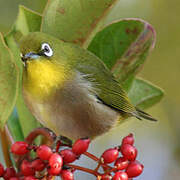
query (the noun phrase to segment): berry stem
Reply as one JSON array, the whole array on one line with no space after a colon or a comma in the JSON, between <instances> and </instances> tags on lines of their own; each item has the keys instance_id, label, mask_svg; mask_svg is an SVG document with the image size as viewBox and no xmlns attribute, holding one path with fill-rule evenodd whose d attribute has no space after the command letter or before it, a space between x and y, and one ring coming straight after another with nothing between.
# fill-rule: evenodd
<instances>
[{"instance_id":1,"label":"berry stem","mask_svg":"<svg viewBox=\"0 0 180 180\"><path fill-rule=\"evenodd\" d=\"M106 164L102 163L101 159L98 158L94 155L88 152L84 152L83 154L93 160L99 163L98 164L98 165L96 168L100 169L99 168L98 166L101 166L102 166L102 167L104 170L105 172L107 169L111 169L111 167Z\"/></svg>"},{"instance_id":2,"label":"berry stem","mask_svg":"<svg viewBox=\"0 0 180 180\"><path fill-rule=\"evenodd\" d=\"M15 143L15 142L9 130L7 125L5 125L5 130L8 140L8 142L10 146Z\"/></svg>"},{"instance_id":3,"label":"berry stem","mask_svg":"<svg viewBox=\"0 0 180 180\"><path fill-rule=\"evenodd\" d=\"M93 160L99 162L101 160L98 158L94 155L88 152L84 152L83 154Z\"/></svg>"},{"instance_id":4,"label":"berry stem","mask_svg":"<svg viewBox=\"0 0 180 180\"><path fill-rule=\"evenodd\" d=\"M7 127L7 125L4 126L6 127L2 130L0 130L0 134L2 149L5 162L7 167L11 167L12 166L12 162L10 156L9 149L8 144L9 146L9 140L7 132L7 130L9 131Z\"/></svg>"},{"instance_id":5,"label":"berry stem","mask_svg":"<svg viewBox=\"0 0 180 180\"><path fill-rule=\"evenodd\" d=\"M96 173L101 165L103 169L105 172L107 169L111 169L111 167L107 165L102 163L101 159L98 158L94 155L88 152L84 152L83 154L93 160L97 162L98 162L98 164L94 171L96 171Z\"/></svg>"},{"instance_id":6,"label":"berry stem","mask_svg":"<svg viewBox=\"0 0 180 180\"><path fill-rule=\"evenodd\" d=\"M97 177L97 176L101 175L99 173L91 169L79 166L71 164L67 164L67 166L76 170L78 170L86 172L93 175Z\"/></svg>"},{"instance_id":7,"label":"berry stem","mask_svg":"<svg viewBox=\"0 0 180 180\"><path fill-rule=\"evenodd\" d=\"M37 137L40 135L41 135L46 138L49 143L46 143L51 146L54 142L55 141L57 136L56 136L54 132L47 128L37 128L35 129L31 132L29 134L25 139L25 141L30 145L31 148L34 146L31 146L33 143L33 142L36 138ZM22 156L18 156L17 160L16 161L17 167L20 168L20 165L23 159L29 159L30 157L29 153L25 154L27 155Z\"/></svg>"},{"instance_id":8,"label":"berry stem","mask_svg":"<svg viewBox=\"0 0 180 180\"><path fill-rule=\"evenodd\" d=\"M45 137L46 137L49 142L49 143L51 146L54 142L56 138L56 136L54 132L47 128L37 128L31 132L26 138L25 140L28 144L32 144L36 137L40 135L44 136Z\"/></svg>"},{"instance_id":9,"label":"berry stem","mask_svg":"<svg viewBox=\"0 0 180 180\"><path fill-rule=\"evenodd\" d=\"M61 142L59 141L57 141L56 146L56 152L58 152L61 145Z\"/></svg>"},{"instance_id":10,"label":"berry stem","mask_svg":"<svg viewBox=\"0 0 180 180\"><path fill-rule=\"evenodd\" d=\"M94 170L96 172L98 172L99 169L101 165L101 164L100 160L97 166Z\"/></svg>"},{"instance_id":11,"label":"berry stem","mask_svg":"<svg viewBox=\"0 0 180 180\"><path fill-rule=\"evenodd\" d=\"M112 172L118 171L117 170L117 168L115 167L110 169L106 171L105 171L104 175L107 175L111 173Z\"/></svg>"}]
</instances>

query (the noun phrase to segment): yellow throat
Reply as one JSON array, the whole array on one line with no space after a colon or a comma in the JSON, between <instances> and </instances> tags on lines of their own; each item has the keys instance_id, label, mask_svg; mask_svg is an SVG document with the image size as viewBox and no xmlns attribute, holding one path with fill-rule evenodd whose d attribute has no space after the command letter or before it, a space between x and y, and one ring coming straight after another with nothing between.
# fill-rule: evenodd
<instances>
[{"instance_id":1,"label":"yellow throat","mask_svg":"<svg viewBox=\"0 0 180 180\"><path fill-rule=\"evenodd\" d=\"M39 59L41 60L35 59L37 60L33 60L27 61L27 66L26 70L23 75L23 84L24 90L25 90L32 96L37 99L42 100L46 99L47 98L53 94L56 90L58 87L58 89L62 87L64 83L68 78L68 68L65 69L65 65L60 64L55 61L51 61L46 59Z\"/></svg>"}]
</instances>

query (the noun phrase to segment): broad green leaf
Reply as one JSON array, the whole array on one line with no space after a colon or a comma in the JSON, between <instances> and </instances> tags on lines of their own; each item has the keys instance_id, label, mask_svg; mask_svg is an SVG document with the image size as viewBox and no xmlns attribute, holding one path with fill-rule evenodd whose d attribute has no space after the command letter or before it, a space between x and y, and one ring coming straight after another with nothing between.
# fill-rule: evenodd
<instances>
[{"instance_id":1,"label":"broad green leaf","mask_svg":"<svg viewBox=\"0 0 180 180\"><path fill-rule=\"evenodd\" d=\"M23 95L22 97L22 92L20 92L18 96L17 102L16 103L17 111L22 130L25 137L34 129L40 126L36 119L34 117L26 106L24 102Z\"/></svg>"},{"instance_id":2,"label":"broad green leaf","mask_svg":"<svg viewBox=\"0 0 180 180\"><path fill-rule=\"evenodd\" d=\"M164 93L163 92L160 88L150 83L149 82L139 78L137 78L133 81L132 86L128 94L129 98L131 99L131 101L133 104L141 109L145 109L150 107L157 103L158 102L162 99Z\"/></svg>"},{"instance_id":3,"label":"broad green leaf","mask_svg":"<svg viewBox=\"0 0 180 180\"><path fill-rule=\"evenodd\" d=\"M18 116L21 128L24 135L25 136L34 128L38 127L38 123L32 115L26 106L23 99L22 92L22 63L20 57L20 52L18 47L17 46L17 42L19 41L20 37L29 33L29 32L40 31L40 29L42 17L41 15L23 6L19 6L19 12L16 20L14 25L13 25L12 29L7 35L5 38L8 46L12 51L15 57L16 63L18 66L20 70L20 80L19 87L20 87L16 104ZM9 127L14 125L10 123L9 123Z\"/></svg>"},{"instance_id":4,"label":"broad green leaf","mask_svg":"<svg viewBox=\"0 0 180 180\"><path fill-rule=\"evenodd\" d=\"M155 33L151 25L146 22L139 19L123 19L119 21L111 24L105 27L102 31L98 32L87 49L92 52L102 59L109 69L111 69L116 78L122 83L129 80L127 79L133 79L133 76L139 71L143 64L148 54L150 49L154 46L155 40Z\"/></svg>"},{"instance_id":5,"label":"broad green leaf","mask_svg":"<svg viewBox=\"0 0 180 180\"><path fill-rule=\"evenodd\" d=\"M45 9L43 18L42 23L42 32L45 32L65 41L76 43L86 48L93 37L99 30L102 24L103 24L103 20L117 0L49 0Z\"/></svg>"},{"instance_id":6,"label":"broad green leaf","mask_svg":"<svg viewBox=\"0 0 180 180\"><path fill-rule=\"evenodd\" d=\"M20 77L19 75L20 80L20 84L21 84L22 72L22 62L20 56L20 51L18 47L16 42L15 41L14 35L15 31L12 31L8 33L5 37L6 38L4 38L7 45L11 51L14 57L14 60L16 64L18 66Z\"/></svg>"},{"instance_id":7,"label":"broad green leaf","mask_svg":"<svg viewBox=\"0 0 180 180\"><path fill-rule=\"evenodd\" d=\"M8 119L14 108L17 97L19 80L19 74L18 69L14 61L13 56L10 50L6 45L3 37L1 33L0 36L0 126L2 129Z\"/></svg>"},{"instance_id":8,"label":"broad green leaf","mask_svg":"<svg viewBox=\"0 0 180 180\"><path fill-rule=\"evenodd\" d=\"M11 32L5 37L6 43L13 53L15 61L18 66L20 72L19 87L18 97L17 98L16 105L18 116L19 121L17 122L21 123L19 125L21 128L24 136L26 136L30 131L38 126L38 123L32 115L26 106L23 99L22 94L22 62L20 58L20 51L15 41L13 34L13 32ZM12 129L14 125L13 123L9 123L8 126L11 130Z\"/></svg>"},{"instance_id":9,"label":"broad green leaf","mask_svg":"<svg viewBox=\"0 0 180 180\"><path fill-rule=\"evenodd\" d=\"M131 74L128 79L122 82L121 83L122 88L127 92L129 92L130 88L131 90L132 84L135 78L134 74Z\"/></svg>"},{"instance_id":10,"label":"broad green leaf","mask_svg":"<svg viewBox=\"0 0 180 180\"><path fill-rule=\"evenodd\" d=\"M21 126L20 125L19 118L18 120L18 115L15 107L14 110L9 118L7 123L8 127L8 129L9 129L12 136L15 141L20 141L24 140L24 138Z\"/></svg>"},{"instance_id":11,"label":"broad green leaf","mask_svg":"<svg viewBox=\"0 0 180 180\"><path fill-rule=\"evenodd\" d=\"M18 15L14 25L13 25L12 29L10 33L14 33L13 34L17 42L22 37L20 36L26 35L30 32L40 31L41 22L42 20L42 16L36 12L29 9L21 5L20 4Z\"/></svg>"},{"instance_id":12,"label":"broad green leaf","mask_svg":"<svg viewBox=\"0 0 180 180\"><path fill-rule=\"evenodd\" d=\"M15 25L16 30L21 32L24 35L28 34L30 32L39 31L40 29L41 24L42 16L36 12L29 9L23 6L19 6L19 12Z\"/></svg>"}]
</instances>

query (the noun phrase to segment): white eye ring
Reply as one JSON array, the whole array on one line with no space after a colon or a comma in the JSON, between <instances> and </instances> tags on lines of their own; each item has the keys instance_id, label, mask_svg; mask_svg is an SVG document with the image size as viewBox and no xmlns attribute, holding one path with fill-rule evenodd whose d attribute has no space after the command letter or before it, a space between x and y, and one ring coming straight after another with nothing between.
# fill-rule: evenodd
<instances>
[{"instance_id":1,"label":"white eye ring","mask_svg":"<svg viewBox=\"0 0 180 180\"><path fill-rule=\"evenodd\" d=\"M50 57L53 55L53 51L49 45L48 43L43 43L41 46L41 50L45 56Z\"/></svg>"}]
</instances>

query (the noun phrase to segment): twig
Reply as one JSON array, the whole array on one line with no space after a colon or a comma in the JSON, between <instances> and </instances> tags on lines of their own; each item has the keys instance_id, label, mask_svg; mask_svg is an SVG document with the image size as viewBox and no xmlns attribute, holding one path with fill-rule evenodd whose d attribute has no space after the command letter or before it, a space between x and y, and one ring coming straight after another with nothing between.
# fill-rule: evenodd
<instances>
[{"instance_id":1,"label":"twig","mask_svg":"<svg viewBox=\"0 0 180 180\"><path fill-rule=\"evenodd\" d=\"M35 129L31 132L29 134L25 139L25 140L29 145L33 145L34 140L39 136L41 135L46 138L49 143L50 147L53 144L57 137L55 133L49 129L47 128L37 128ZM16 163L19 170L20 166L20 165L23 159L27 158L28 160L29 156L29 153L27 153L27 154L23 156L19 156L16 161Z\"/></svg>"},{"instance_id":2,"label":"twig","mask_svg":"<svg viewBox=\"0 0 180 180\"><path fill-rule=\"evenodd\" d=\"M7 136L8 140L10 146L12 146L12 143L13 145L15 141L14 140L9 130L7 125L5 125L5 132Z\"/></svg>"},{"instance_id":3,"label":"twig","mask_svg":"<svg viewBox=\"0 0 180 180\"><path fill-rule=\"evenodd\" d=\"M101 164L100 160L97 166L94 170L96 172L98 172L99 169L101 165Z\"/></svg>"},{"instance_id":4,"label":"twig","mask_svg":"<svg viewBox=\"0 0 180 180\"><path fill-rule=\"evenodd\" d=\"M95 156L92 154L88 152L84 152L84 155L90 158L95 161L99 162L100 159Z\"/></svg>"},{"instance_id":5,"label":"twig","mask_svg":"<svg viewBox=\"0 0 180 180\"><path fill-rule=\"evenodd\" d=\"M37 128L35 129L27 136L25 140L28 144L32 144L36 137L40 135L44 136L49 141L50 145L52 145L56 139L57 136L56 136L54 132L47 128Z\"/></svg>"},{"instance_id":6,"label":"twig","mask_svg":"<svg viewBox=\"0 0 180 180\"><path fill-rule=\"evenodd\" d=\"M98 162L98 166L95 168L100 168L98 167L100 164L100 167L101 165L105 172L107 169L111 169L111 166L109 166L106 164L102 163L101 159L98 158L94 155L88 152L85 152L84 155L97 162Z\"/></svg>"},{"instance_id":7,"label":"twig","mask_svg":"<svg viewBox=\"0 0 180 180\"><path fill-rule=\"evenodd\" d=\"M13 165L10 157L9 148L8 144L9 140L7 139L9 139L7 134L6 133L5 127L4 129L0 131L0 135L2 147L3 154L6 165L6 167L11 167Z\"/></svg>"},{"instance_id":8,"label":"twig","mask_svg":"<svg viewBox=\"0 0 180 180\"><path fill-rule=\"evenodd\" d=\"M86 172L90 174L93 174L95 176L97 176L95 177L102 175L99 173L94 171L94 170L87 168L86 168L79 166L71 164L67 164L68 167L78 170Z\"/></svg>"}]
</instances>

